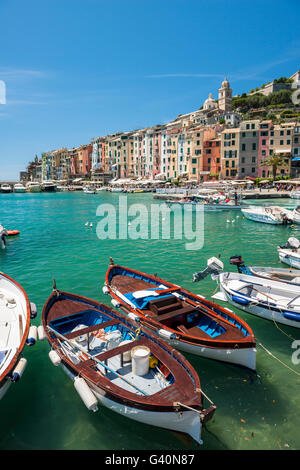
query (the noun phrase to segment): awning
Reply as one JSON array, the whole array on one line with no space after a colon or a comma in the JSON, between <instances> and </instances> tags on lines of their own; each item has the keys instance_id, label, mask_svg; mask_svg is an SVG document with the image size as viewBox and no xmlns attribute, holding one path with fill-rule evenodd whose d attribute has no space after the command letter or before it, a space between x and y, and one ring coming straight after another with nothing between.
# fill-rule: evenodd
<instances>
[{"instance_id":1,"label":"awning","mask_svg":"<svg viewBox=\"0 0 300 470\"><path fill-rule=\"evenodd\" d=\"M296 157L292 158L292 161L300 161L300 156L298 157Z\"/></svg>"}]
</instances>

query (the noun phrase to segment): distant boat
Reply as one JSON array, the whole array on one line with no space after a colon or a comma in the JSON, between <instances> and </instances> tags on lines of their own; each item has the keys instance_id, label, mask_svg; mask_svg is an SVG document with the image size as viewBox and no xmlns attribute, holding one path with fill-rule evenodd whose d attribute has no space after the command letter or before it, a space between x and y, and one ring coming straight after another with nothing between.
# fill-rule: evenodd
<instances>
[{"instance_id":1,"label":"distant boat","mask_svg":"<svg viewBox=\"0 0 300 470\"><path fill-rule=\"evenodd\" d=\"M204 423L211 418L215 410L214 404L204 409L202 392L198 375L188 361L179 353L135 322L124 315L99 302L77 295L59 291L55 289L45 304L42 314L43 337L46 337L52 349L48 355L55 366L61 366L66 375L74 381L74 387L89 410L97 411L98 403L124 416L140 422L188 434L201 444L201 430Z\"/></svg>"},{"instance_id":2,"label":"distant boat","mask_svg":"<svg viewBox=\"0 0 300 470\"><path fill-rule=\"evenodd\" d=\"M23 351L26 345L34 345L37 338L37 326L30 327L30 319L36 317L36 309L35 305L30 303L26 293L19 284L7 275L0 273L0 283L1 287L0 292L1 309L0 328L0 400L4 396L11 384L18 381L21 377L26 367L27 361L23 356Z\"/></svg>"},{"instance_id":3,"label":"distant boat","mask_svg":"<svg viewBox=\"0 0 300 470\"><path fill-rule=\"evenodd\" d=\"M27 191L33 193L37 193L41 192L42 188L41 189L41 184L37 182L28 182L26 185L26 187Z\"/></svg>"},{"instance_id":4,"label":"distant boat","mask_svg":"<svg viewBox=\"0 0 300 470\"><path fill-rule=\"evenodd\" d=\"M227 301L234 306L249 313L274 322L297 328L300 328L300 286L275 281L254 276L245 275L239 273L223 272L217 276L220 287L220 293L214 295L224 295L223 300Z\"/></svg>"},{"instance_id":5,"label":"distant boat","mask_svg":"<svg viewBox=\"0 0 300 470\"><path fill-rule=\"evenodd\" d=\"M222 307L211 301L207 300L203 297L192 293L181 287L154 276L121 266L111 265L107 272L103 292L109 294L113 299L111 304L119 306L127 312L139 317L140 323L150 329L174 347L186 352L208 358L239 365L255 370L255 363L256 353L254 336L250 327L230 310Z\"/></svg>"},{"instance_id":6,"label":"distant boat","mask_svg":"<svg viewBox=\"0 0 300 470\"><path fill-rule=\"evenodd\" d=\"M17 193L24 193L26 192L26 188L23 184L19 183L18 183L14 185L14 192Z\"/></svg>"},{"instance_id":7,"label":"distant boat","mask_svg":"<svg viewBox=\"0 0 300 470\"><path fill-rule=\"evenodd\" d=\"M243 215L248 219L253 221L276 225L281 224L286 224L293 221L293 212L278 206L270 206L266 207L262 206L249 206L251 207L243 208L242 211Z\"/></svg>"},{"instance_id":8,"label":"distant boat","mask_svg":"<svg viewBox=\"0 0 300 470\"><path fill-rule=\"evenodd\" d=\"M57 187L57 184L53 181L49 180L42 182L42 190L45 192L55 192Z\"/></svg>"},{"instance_id":9,"label":"distant boat","mask_svg":"<svg viewBox=\"0 0 300 470\"><path fill-rule=\"evenodd\" d=\"M290 193L290 197L294 199L300 199L300 192L299 190L295 190Z\"/></svg>"},{"instance_id":10,"label":"distant boat","mask_svg":"<svg viewBox=\"0 0 300 470\"><path fill-rule=\"evenodd\" d=\"M1 188L1 192L4 193L11 193L12 191L12 187L8 184L2 184L0 190Z\"/></svg>"},{"instance_id":11,"label":"distant boat","mask_svg":"<svg viewBox=\"0 0 300 470\"><path fill-rule=\"evenodd\" d=\"M89 187L85 187L83 190L84 193L87 194L96 194L96 190L94 188L87 186Z\"/></svg>"}]
</instances>

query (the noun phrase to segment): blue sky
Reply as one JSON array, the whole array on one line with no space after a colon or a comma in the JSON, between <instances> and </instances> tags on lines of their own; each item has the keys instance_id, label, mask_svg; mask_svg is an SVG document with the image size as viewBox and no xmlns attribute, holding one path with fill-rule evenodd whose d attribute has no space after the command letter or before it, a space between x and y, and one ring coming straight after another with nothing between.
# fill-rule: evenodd
<instances>
[{"instance_id":1,"label":"blue sky","mask_svg":"<svg viewBox=\"0 0 300 470\"><path fill-rule=\"evenodd\" d=\"M300 5L299 0L269 0L248 2L239 0L34 0L0 0L0 79L6 83L6 105L0 103L0 180L16 179L35 154L63 147L69 148L87 143L94 137L118 131L125 131L168 122L178 115L198 109L210 92L217 98L217 90L226 74L236 95L280 76L289 76L300 68L300 38L298 32Z\"/></svg>"}]
</instances>

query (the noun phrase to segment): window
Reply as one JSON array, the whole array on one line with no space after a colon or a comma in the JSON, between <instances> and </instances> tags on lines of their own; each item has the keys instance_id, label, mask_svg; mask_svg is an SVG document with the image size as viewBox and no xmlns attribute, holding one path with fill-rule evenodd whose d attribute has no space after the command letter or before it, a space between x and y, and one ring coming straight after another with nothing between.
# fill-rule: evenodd
<instances>
[{"instance_id":1,"label":"window","mask_svg":"<svg viewBox=\"0 0 300 470\"><path fill-rule=\"evenodd\" d=\"M291 141L289 140L287 140L287 145L289 145Z\"/></svg>"},{"instance_id":2,"label":"window","mask_svg":"<svg viewBox=\"0 0 300 470\"><path fill-rule=\"evenodd\" d=\"M246 129L250 129L250 124L246 124Z\"/></svg>"},{"instance_id":3,"label":"window","mask_svg":"<svg viewBox=\"0 0 300 470\"><path fill-rule=\"evenodd\" d=\"M256 135L256 131L253 132L253 137L257 136Z\"/></svg>"},{"instance_id":4,"label":"window","mask_svg":"<svg viewBox=\"0 0 300 470\"><path fill-rule=\"evenodd\" d=\"M243 173L245 173L245 168L242 168L241 171Z\"/></svg>"},{"instance_id":5,"label":"window","mask_svg":"<svg viewBox=\"0 0 300 470\"><path fill-rule=\"evenodd\" d=\"M242 144L242 151L245 151L246 149L246 144Z\"/></svg>"},{"instance_id":6,"label":"window","mask_svg":"<svg viewBox=\"0 0 300 470\"><path fill-rule=\"evenodd\" d=\"M235 162L236 161L232 160L232 165L230 166L235 167Z\"/></svg>"},{"instance_id":7,"label":"window","mask_svg":"<svg viewBox=\"0 0 300 470\"><path fill-rule=\"evenodd\" d=\"M252 150L256 150L256 143L253 143L252 146Z\"/></svg>"},{"instance_id":8,"label":"window","mask_svg":"<svg viewBox=\"0 0 300 470\"><path fill-rule=\"evenodd\" d=\"M211 158L208 158L208 163L211 163Z\"/></svg>"},{"instance_id":9,"label":"window","mask_svg":"<svg viewBox=\"0 0 300 470\"><path fill-rule=\"evenodd\" d=\"M255 124L253 122L251 125L251 129L255 129Z\"/></svg>"},{"instance_id":10,"label":"window","mask_svg":"<svg viewBox=\"0 0 300 470\"><path fill-rule=\"evenodd\" d=\"M284 135L284 131L282 129L280 132L280 136L283 136Z\"/></svg>"},{"instance_id":11,"label":"window","mask_svg":"<svg viewBox=\"0 0 300 470\"><path fill-rule=\"evenodd\" d=\"M252 163L255 163L256 161L256 157L252 157Z\"/></svg>"},{"instance_id":12,"label":"window","mask_svg":"<svg viewBox=\"0 0 300 470\"><path fill-rule=\"evenodd\" d=\"M282 140L280 140L280 145L284 145L284 141Z\"/></svg>"},{"instance_id":13,"label":"window","mask_svg":"<svg viewBox=\"0 0 300 470\"><path fill-rule=\"evenodd\" d=\"M246 133L244 132L242 132L242 136L243 138L246 137Z\"/></svg>"},{"instance_id":14,"label":"window","mask_svg":"<svg viewBox=\"0 0 300 470\"><path fill-rule=\"evenodd\" d=\"M196 158L192 158L192 164L196 164L197 163L197 159Z\"/></svg>"},{"instance_id":15,"label":"window","mask_svg":"<svg viewBox=\"0 0 300 470\"><path fill-rule=\"evenodd\" d=\"M262 145L265 146L266 144L266 140L264 138L262 141Z\"/></svg>"},{"instance_id":16,"label":"window","mask_svg":"<svg viewBox=\"0 0 300 470\"><path fill-rule=\"evenodd\" d=\"M291 135L291 131L289 130L287 130L287 135Z\"/></svg>"},{"instance_id":17,"label":"window","mask_svg":"<svg viewBox=\"0 0 300 470\"><path fill-rule=\"evenodd\" d=\"M196 174L196 168L193 168L192 170L192 174Z\"/></svg>"},{"instance_id":18,"label":"window","mask_svg":"<svg viewBox=\"0 0 300 470\"><path fill-rule=\"evenodd\" d=\"M252 173L255 173L255 169L256 171L255 167L252 167Z\"/></svg>"},{"instance_id":19,"label":"window","mask_svg":"<svg viewBox=\"0 0 300 470\"><path fill-rule=\"evenodd\" d=\"M229 176L229 170L226 170L226 176Z\"/></svg>"},{"instance_id":20,"label":"window","mask_svg":"<svg viewBox=\"0 0 300 470\"><path fill-rule=\"evenodd\" d=\"M272 138L270 141L270 145L273 145L274 142Z\"/></svg>"}]
</instances>

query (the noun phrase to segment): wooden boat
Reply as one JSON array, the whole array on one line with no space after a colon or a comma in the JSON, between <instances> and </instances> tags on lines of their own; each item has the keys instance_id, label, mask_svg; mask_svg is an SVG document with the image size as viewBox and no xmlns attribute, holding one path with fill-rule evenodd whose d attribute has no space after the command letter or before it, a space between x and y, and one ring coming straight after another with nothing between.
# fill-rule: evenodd
<instances>
[{"instance_id":1,"label":"wooden boat","mask_svg":"<svg viewBox=\"0 0 300 470\"><path fill-rule=\"evenodd\" d=\"M242 274L226 272L218 275L221 292L224 296L224 300L226 300L233 305L251 314L289 326L300 328L300 286Z\"/></svg>"},{"instance_id":2,"label":"wooden boat","mask_svg":"<svg viewBox=\"0 0 300 470\"><path fill-rule=\"evenodd\" d=\"M24 372L27 362L22 354L26 344L30 346L35 344L37 337L37 328L34 326L30 326L30 319L36 317L36 309L35 305L30 303L28 298L23 288L15 281L7 275L0 273L0 399L2 399L11 384L18 381Z\"/></svg>"},{"instance_id":3,"label":"wooden boat","mask_svg":"<svg viewBox=\"0 0 300 470\"><path fill-rule=\"evenodd\" d=\"M242 209L243 215L248 219L256 222L260 222L274 225L285 224L289 223L293 221L293 212L278 206L271 206L267 207L259 206L251 206Z\"/></svg>"},{"instance_id":4,"label":"wooden boat","mask_svg":"<svg viewBox=\"0 0 300 470\"><path fill-rule=\"evenodd\" d=\"M270 279L275 281L284 282L290 284L300 284L300 270L283 268L272 267L250 266L246 266L243 261L241 256L234 256L230 258L230 263L236 266L239 273L261 277L266 279Z\"/></svg>"},{"instance_id":5,"label":"wooden boat","mask_svg":"<svg viewBox=\"0 0 300 470\"><path fill-rule=\"evenodd\" d=\"M176 285L154 276L116 265L111 265L107 272L103 292L108 294L113 298L112 303L140 319L141 324L146 326L173 346L185 352L246 367L255 370L256 354L254 335L250 327L230 310L222 307L217 304Z\"/></svg>"},{"instance_id":6,"label":"wooden boat","mask_svg":"<svg viewBox=\"0 0 300 470\"><path fill-rule=\"evenodd\" d=\"M188 434L201 444L201 429L203 424L212 417L215 409L213 405L205 410L203 406L203 398L197 373L185 358L154 335L146 330L124 315L99 302L77 295L59 291L55 289L45 304L42 314L42 328L52 348L49 354L50 358L55 365L60 365L68 376L74 381L74 385L89 410L97 411L97 403L136 421Z\"/></svg>"}]
</instances>

